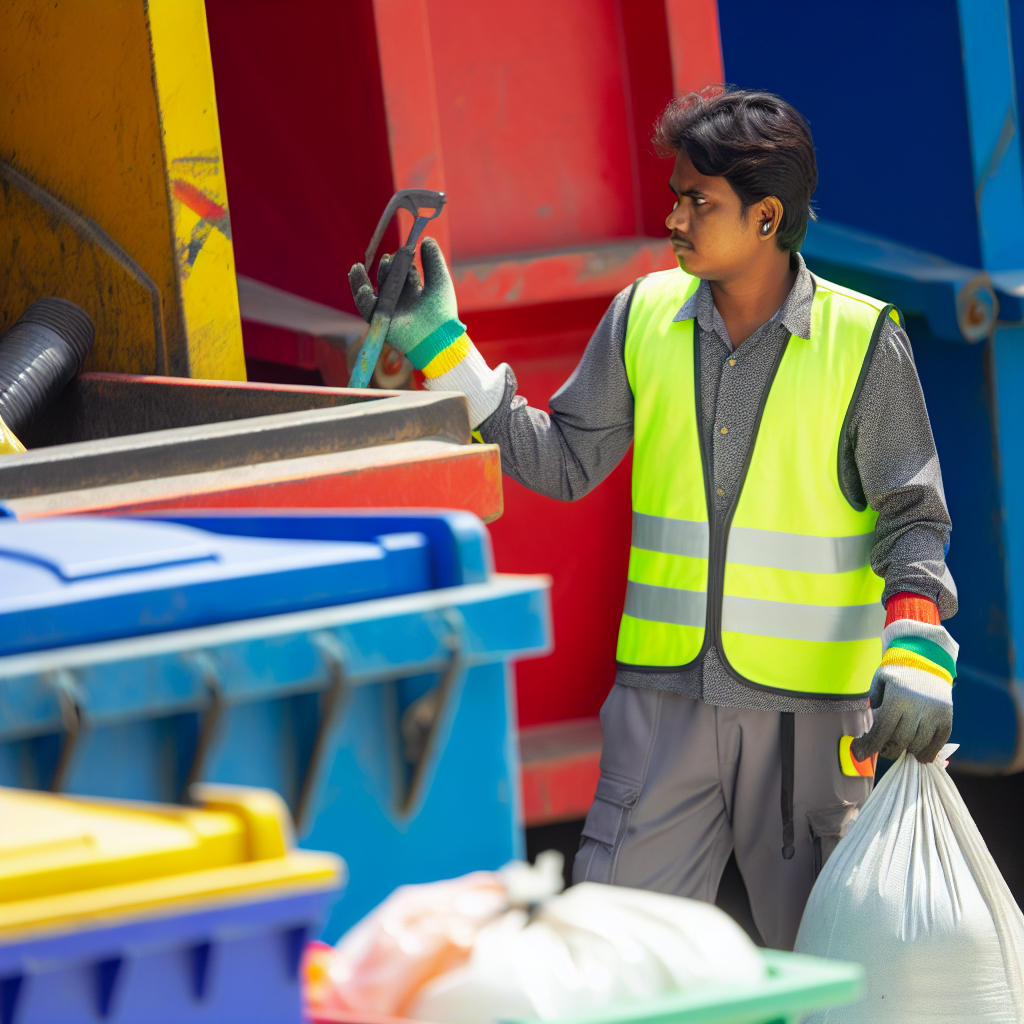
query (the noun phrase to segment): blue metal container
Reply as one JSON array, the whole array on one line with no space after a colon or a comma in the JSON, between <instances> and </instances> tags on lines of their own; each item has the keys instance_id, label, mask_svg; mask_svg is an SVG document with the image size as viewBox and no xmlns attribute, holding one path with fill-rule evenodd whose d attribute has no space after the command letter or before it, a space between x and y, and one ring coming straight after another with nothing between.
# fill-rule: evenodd
<instances>
[{"instance_id":1,"label":"blue metal container","mask_svg":"<svg viewBox=\"0 0 1024 1024\"><path fill-rule=\"evenodd\" d=\"M426 546L427 587L419 592L0 657L0 783L74 793L164 801L185 799L194 781L224 782L273 788L290 804L302 846L340 853L350 868L351 887L326 927L325 939L332 940L400 884L454 876L474 869L493 868L523 853L511 660L546 650L551 642L547 578L493 575L487 531L477 518L467 513L240 514L151 517L148 521L202 528L210 539L250 537L360 544L391 535L419 534Z\"/></svg>"},{"instance_id":2,"label":"blue metal container","mask_svg":"<svg viewBox=\"0 0 1024 1024\"><path fill-rule=\"evenodd\" d=\"M777 12L776 26L797 60L782 60L748 28L764 12L761 0L718 0L726 77L741 87L770 89L788 100L809 119L814 135L821 179L814 204L822 220L810 226L802 251L812 272L901 306L930 413L954 529L947 561L958 587L960 611L947 625L960 647L952 739L961 745L952 762L963 771L1014 772L1024 769L1024 487L1024 177L1019 105L1024 79L1024 2L1020 0L830 0L792 0ZM879 41L884 38L915 40L896 54Z\"/></svg>"}]
</instances>

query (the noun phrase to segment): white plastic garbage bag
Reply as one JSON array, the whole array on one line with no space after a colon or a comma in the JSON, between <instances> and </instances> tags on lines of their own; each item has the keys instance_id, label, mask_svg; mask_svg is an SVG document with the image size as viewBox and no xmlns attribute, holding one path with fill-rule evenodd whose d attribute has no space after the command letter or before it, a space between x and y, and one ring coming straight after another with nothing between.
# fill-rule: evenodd
<instances>
[{"instance_id":1,"label":"white plastic garbage bag","mask_svg":"<svg viewBox=\"0 0 1024 1024\"><path fill-rule=\"evenodd\" d=\"M545 903L532 914L524 910L511 910L479 933L467 964L429 982L411 1006L411 1017L443 1024L479 1024L519 1017L553 1020L665 993L690 990L711 983L745 984L765 979L766 963L746 934L731 918L711 904L640 890L584 882Z\"/></svg>"},{"instance_id":2,"label":"white plastic garbage bag","mask_svg":"<svg viewBox=\"0 0 1024 1024\"><path fill-rule=\"evenodd\" d=\"M308 1015L347 1013L405 1016L410 1002L429 980L467 962L479 931L514 906L536 904L562 891L564 859L558 851L548 851L539 855L535 865L515 861L496 872L477 871L451 880L401 886L345 934L335 948L319 943L310 943L303 962L303 986Z\"/></svg>"},{"instance_id":3,"label":"white plastic garbage bag","mask_svg":"<svg viewBox=\"0 0 1024 1024\"><path fill-rule=\"evenodd\" d=\"M811 1014L805 1021L826 1024L1020 1024L1024 1021L1024 919L943 763L956 746L947 746L933 764L923 765L904 754L881 780L818 877L807 904L796 941L797 952L862 963L867 971L867 996L860 1002Z\"/></svg>"},{"instance_id":4,"label":"white plastic garbage bag","mask_svg":"<svg viewBox=\"0 0 1024 1024\"><path fill-rule=\"evenodd\" d=\"M513 1017L552 1019L669 992L692 989L705 984L755 982L765 979L765 960L740 927L715 906L665 895L590 883L579 885L562 895L562 856L551 851L538 857L536 866L515 862L496 872L479 872L448 881L401 887L350 931L335 948L313 943L304 962L304 991L309 1015L366 1014L415 1017L441 1024L485 1024Z\"/></svg>"}]
</instances>

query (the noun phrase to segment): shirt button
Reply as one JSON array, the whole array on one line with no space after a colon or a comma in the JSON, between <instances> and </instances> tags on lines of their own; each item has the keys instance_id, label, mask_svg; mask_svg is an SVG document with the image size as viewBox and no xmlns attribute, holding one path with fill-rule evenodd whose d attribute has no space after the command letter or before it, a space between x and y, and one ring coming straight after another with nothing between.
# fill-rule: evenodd
<instances>
[{"instance_id":1,"label":"shirt button","mask_svg":"<svg viewBox=\"0 0 1024 1024\"><path fill-rule=\"evenodd\" d=\"M725 492L724 491L723 489L719 488L717 489L716 490L716 494L720 496L723 496Z\"/></svg>"},{"instance_id":2,"label":"shirt button","mask_svg":"<svg viewBox=\"0 0 1024 1024\"><path fill-rule=\"evenodd\" d=\"M735 359L731 359L728 361L730 366L734 366L736 365L736 361Z\"/></svg>"},{"instance_id":3,"label":"shirt button","mask_svg":"<svg viewBox=\"0 0 1024 1024\"><path fill-rule=\"evenodd\" d=\"M720 433L724 435L728 433L728 428L726 427L722 427L720 431Z\"/></svg>"}]
</instances>

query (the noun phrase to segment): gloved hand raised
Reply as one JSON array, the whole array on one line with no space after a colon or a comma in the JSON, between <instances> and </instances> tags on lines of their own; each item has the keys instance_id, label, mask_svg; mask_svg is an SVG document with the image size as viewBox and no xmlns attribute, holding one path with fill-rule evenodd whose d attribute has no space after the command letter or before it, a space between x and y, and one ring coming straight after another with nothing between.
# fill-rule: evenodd
<instances>
[{"instance_id":1,"label":"gloved hand raised","mask_svg":"<svg viewBox=\"0 0 1024 1024\"><path fill-rule=\"evenodd\" d=\"M949 737L953 720L952 686L956 673L957 644L942 626L908 619L898 619L887 625L883 633L883 661L873 677L869 701L874 712L874 723L868 733L854 740L850 751L857 760L866 760L876 753L894 761L905 749L923 763L932 762Z\"/></svg>"},{"instance_id":2,"label":"gloved hand raised","mask_svg":"<svg viewBox=\"0 0 1024 1024\"><path fill-rule=\"evenodd\" d=\"M428 377L436 377L461 361L469 351L469 340L465 338L466 326L459 321L455 291L439 244L429 235L422 242L421 253L424 275L423 284L415 264L411 266L396 307L387 337L387 343L404 354L416 368L425 372ZM358 311L368 323L372 318L377 300L364 264L358 263L351 268L349 276L351 290ZM382 288L390 270L391 255L383 255L380 260L377 277L378 291Z\"/></svg>"}]
</instances>

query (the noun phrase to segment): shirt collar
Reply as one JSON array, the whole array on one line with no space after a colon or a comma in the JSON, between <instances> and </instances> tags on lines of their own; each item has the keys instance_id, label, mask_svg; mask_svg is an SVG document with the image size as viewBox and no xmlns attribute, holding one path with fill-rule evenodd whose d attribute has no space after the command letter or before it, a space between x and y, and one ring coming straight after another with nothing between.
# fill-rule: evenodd
<instances>
[{"instance_id":1,"label":"shirt collar","mask_svg":"<svg viewBox=\"0 0 1024 1024\"><path fill-rule=\"evenodd\" d=\"M797 278L787 298L773 319L781 321L790 333L806 340L810 338L811 310L815 286L814 280L799 252L791 254L797 270ZM715 307L709 283L702 280L695 293L688 298L673 318L673 322L696 319L701 329L707 331L714 331L720 318Z\"/></svg>"}]
</instances>

